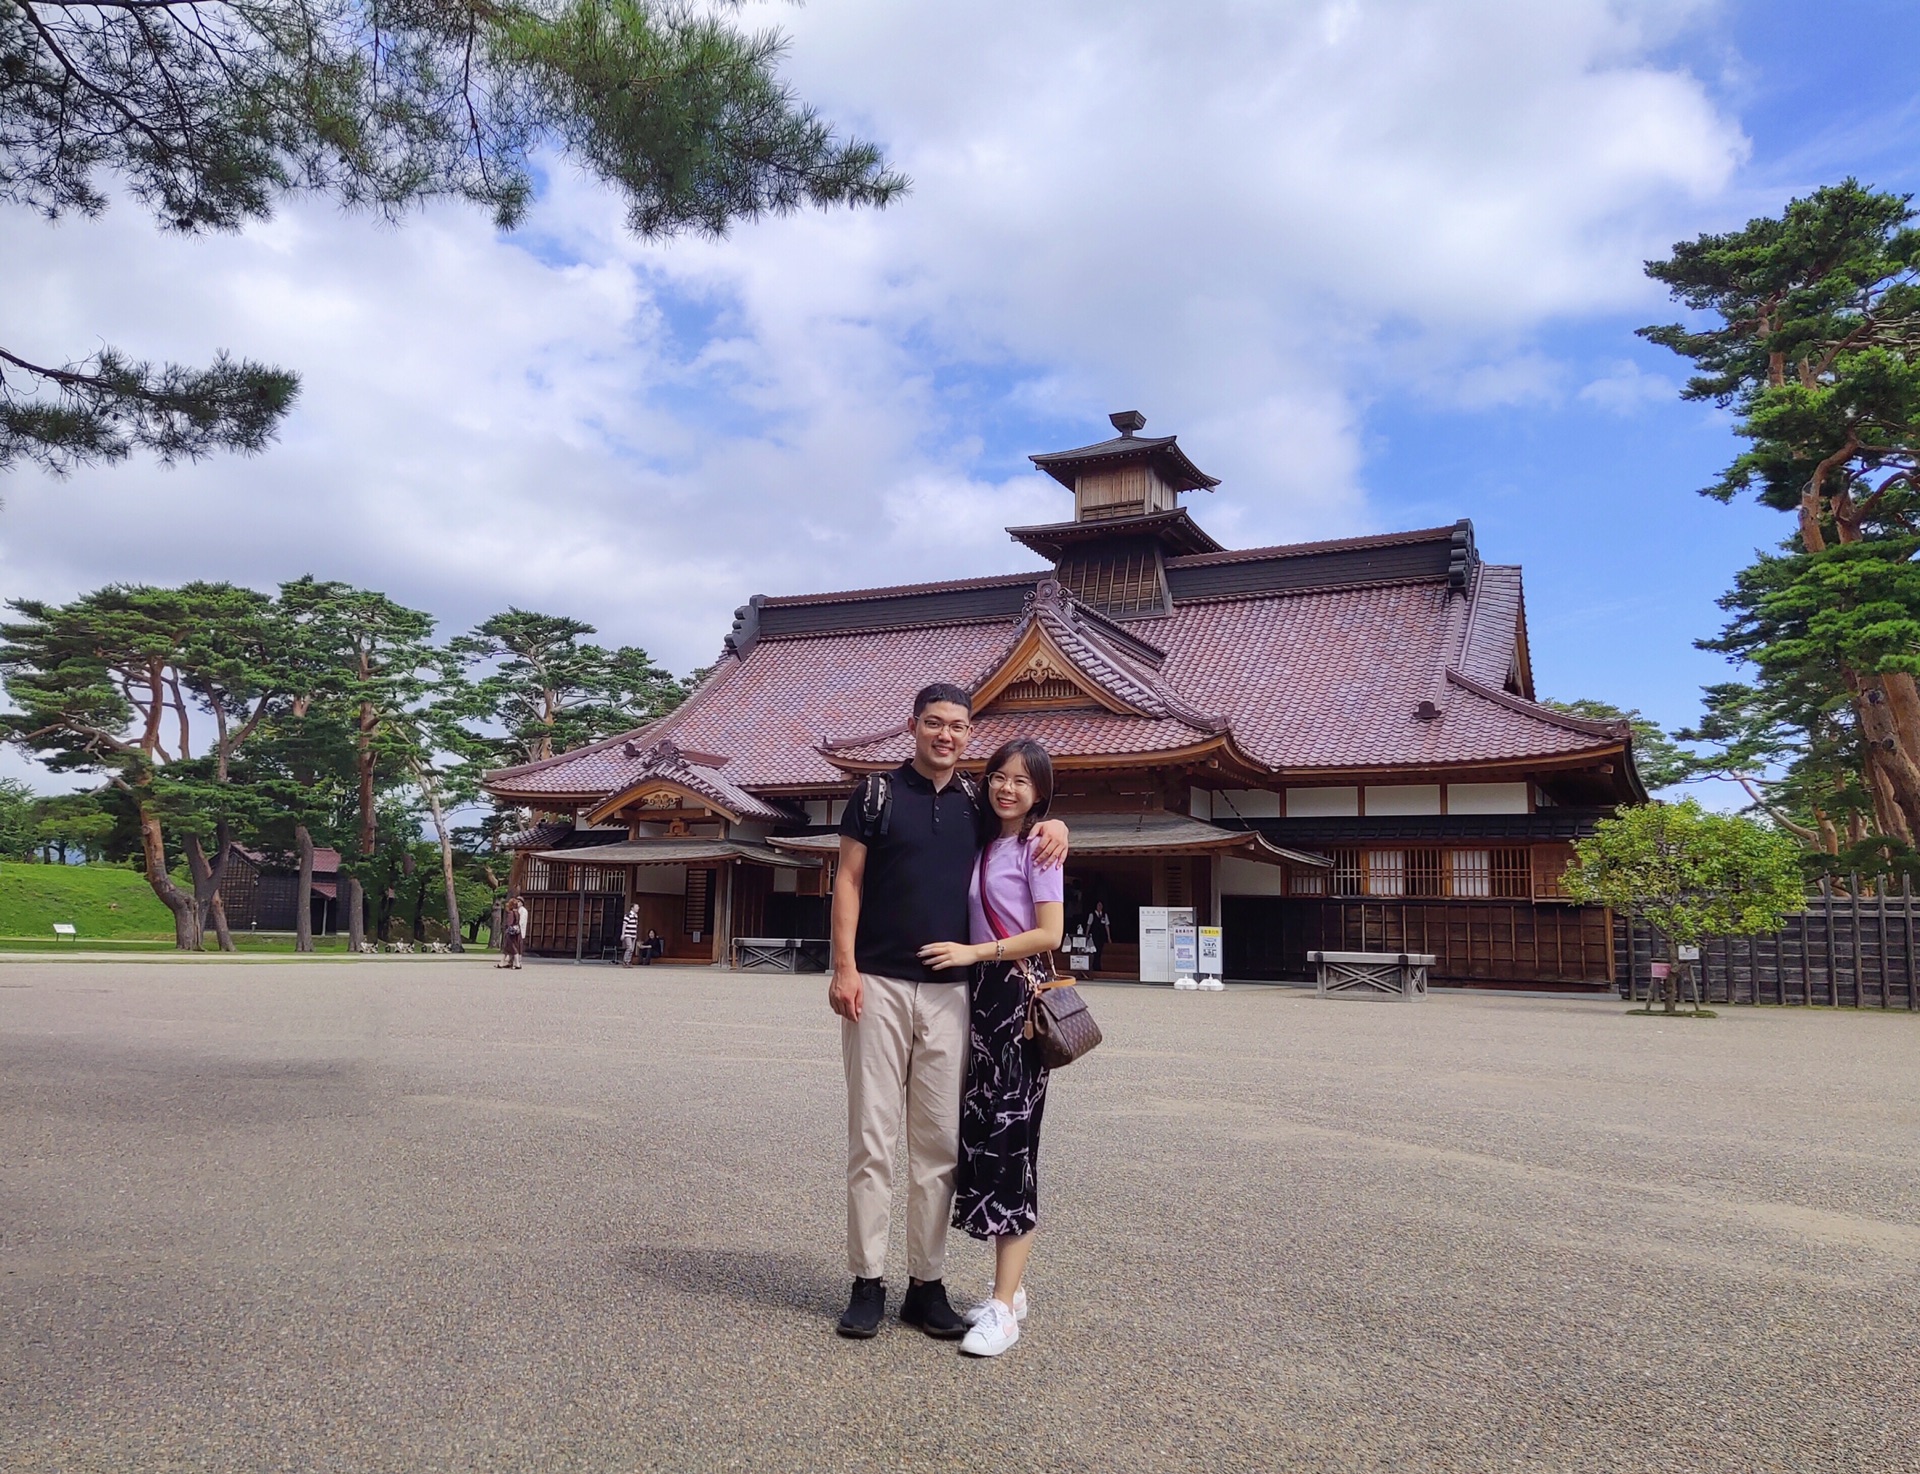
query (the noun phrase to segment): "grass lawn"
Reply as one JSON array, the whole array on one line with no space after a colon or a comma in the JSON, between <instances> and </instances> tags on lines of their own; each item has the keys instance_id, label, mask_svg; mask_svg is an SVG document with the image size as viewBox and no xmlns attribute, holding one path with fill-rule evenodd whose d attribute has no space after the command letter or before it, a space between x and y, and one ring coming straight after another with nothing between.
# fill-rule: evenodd
<instances>
[{"instance_id":1,"label":"grass lawn","mask_svg":"<svg viewBox=\"0 0 1920 1474\"><path fill-rule=\"evenodd\" d=\"M0 937L29 939L42 944L53 941L53 923L74 923L81 946L109 940L145 940L170 944L173 937L172 917L140 873L122 866L102 865L67 866L0 861Z\"/></svg>"},{"instance_id":2,"label":"grass lawn","mask_svg":"<svg viewBox=\"0 0 1920 1474\"><path fill-rule=\"evenodd\" d=\"M111 865L66 866L0 861L0 952L36 952L70 948L78 950L167 951L175 946L172 916L154 894L141 872ZM236 949L242 952L293 952L292 933L252 933L243 931L234 933ZM346 937L337 935L314 938L316 952L346 952ZM56 922L73 923L78 939L56 941L52 927Z\"/></svg>"}]
</instances>

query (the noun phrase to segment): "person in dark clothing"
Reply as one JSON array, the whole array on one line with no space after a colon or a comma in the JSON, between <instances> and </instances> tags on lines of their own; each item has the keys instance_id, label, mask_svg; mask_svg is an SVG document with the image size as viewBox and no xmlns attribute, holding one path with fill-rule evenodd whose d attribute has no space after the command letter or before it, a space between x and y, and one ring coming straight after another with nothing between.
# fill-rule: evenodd
<instances>
[{"instance_id":1,"label":"person in dark clothing","mask_svg":"<svg viewBox=\"0 0 1920 1474\"><path fill-rule=\"evenodd\" d=\"M1112 941L1112 923L1102 900L1096 900L1092 912L1086 917L1085 928L1093 950L1092 970L1101 970L1103 954Z\"/></svg>"},{"instance_id":2,"label":"person in dark clothing","mask_svg":"<svg viewBox=\"0 0 1920 1474\"><path fill-rule=\"evenodd\" d=\"M895 1150L904 1120L908 1155L908 1289L898 1314L937 1338L959 1338L968 1329L949 1302L942 1280L969 1035L966 973L926 967L921 950L933 942L965 943L970 932L968 890L980 846L974 786L956 770L972 731L970 693L949 684L920 690L913 706L914 757L889 773L871 776L847 805L840 827L840 860L833 893L830 1006L841 1019L842 1055L848 1094L848 1263L854 1282L849 1304L837 1327L843 1336L863 1339L876 1334L885 1310L884 1263L889 1232ZM1057 867L1067 855L1066 827L1052 820L1036 828L1036 858Z\"/></svg>"}]
</instances>

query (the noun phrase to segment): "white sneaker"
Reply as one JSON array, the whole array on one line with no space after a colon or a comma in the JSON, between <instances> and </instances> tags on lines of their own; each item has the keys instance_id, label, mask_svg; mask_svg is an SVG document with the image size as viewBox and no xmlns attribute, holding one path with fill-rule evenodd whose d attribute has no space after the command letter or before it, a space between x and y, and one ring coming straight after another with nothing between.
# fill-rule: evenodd
<instances>
[{"instance_id":1,"label":"white sneaker","mask_svg":"<svg viewBox=\"0 0 1920 1474\"><path fill-rule=\"evenodd\" d=\"M1015 1313L997 1301L989 1301L981 1317L966 1334L958 1349L964 1354L979 1357L991 1357L1000 1355L1010 1348L1020 1337L1019 1323Z\"/></svg>"},{"instance_id":2,"label":"white sneaker","mask_svg":"<svg viewBox=\"0 0 1920 1474\"><path fill-rule=\"evenodd\" d=\"M972 1326L980 1322L992 1302L990 1298L967 1308L960 1312L960 1318L965 1324ZM1026 1288L1024 1284L1015 1292L1012 1307L1017 1321L1023 1322L1028 1317L1029 1307Z\"/></svg>"}]
</instances>

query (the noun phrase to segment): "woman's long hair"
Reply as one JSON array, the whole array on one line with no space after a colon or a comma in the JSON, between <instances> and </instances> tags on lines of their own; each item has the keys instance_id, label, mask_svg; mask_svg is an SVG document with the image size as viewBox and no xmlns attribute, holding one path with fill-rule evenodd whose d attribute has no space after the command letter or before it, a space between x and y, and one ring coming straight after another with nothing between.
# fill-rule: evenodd
<instances>
[{"instance_id":1,"label":"woman's long hair","mask_svg":"<svg viewBox=\"0 0 1920 1474\"><path fill-rule=\"evenodd\" d=\"M1054 773L1050 755L1044 746L1031 738L1016 738L1005 743L988 759L979 792L977 822L983 845L1000 836L1000 818L992 807L988 780L1017 756L1022 760L1035 791L1035 802L1023 818L1020 838L1025 841L1036 824L1047 816L1054 793Z\"/></svg>"}]
</instances>

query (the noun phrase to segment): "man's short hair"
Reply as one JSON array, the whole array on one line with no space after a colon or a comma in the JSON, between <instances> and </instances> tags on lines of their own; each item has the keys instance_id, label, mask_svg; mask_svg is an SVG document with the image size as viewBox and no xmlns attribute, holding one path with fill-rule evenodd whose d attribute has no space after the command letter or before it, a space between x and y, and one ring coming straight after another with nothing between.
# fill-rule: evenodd
<instances>
[{"instance_id":1,"label":"man's short hair","mask_svg":"<svg viewBox=\"0 0 1920 1474\"><path fill-rule=\"evenodd\" d=\"M968 691L950 683L933 683L923 688L917 693L914 701L913 714L916 719L932 704L949 703L961 706L970 716L972 711L972 696Z\"/></svg>"}]
</instances>

